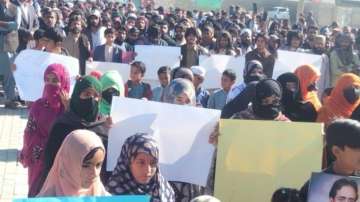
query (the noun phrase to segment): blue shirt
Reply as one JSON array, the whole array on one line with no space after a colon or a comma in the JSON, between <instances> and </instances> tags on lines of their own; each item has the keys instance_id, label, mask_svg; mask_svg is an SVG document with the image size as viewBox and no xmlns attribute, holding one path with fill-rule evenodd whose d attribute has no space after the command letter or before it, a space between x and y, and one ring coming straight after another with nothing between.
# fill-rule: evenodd
<instances>
[{"instance_id":1,"label":"blue shirt","mask_svg":"<svg viewBox=\"0 0 360 202\"><path fill-rule=\"evenodd\" d=\"M155 101L160 102L161 100L162 93L164 88L161 86L159 86L157 87L152 90L153 96L152 100Z\"/></svg>"},{"instance_id":2,"label":"blue shirt","mask_svg":"<svg viewBox=\"0 0 360 202\"><path fill-rule=\"evenodd\" d=\"M226 92L222 89L215 91L210 97L208 101L208 108L211 109L215 109L222 110L226 103L226 99L227 99L228 92Z\"/></svg>"},{"instance_id":3,"label":"blue shirt","mask_svg":"<svg viewBox=\"0 0 360 202\"><path fill-rule=\"evenodd\" d=\"M208 101L209 97L209 93L208 91L203 89L200 86L196 91L196 104L197 106L201 106L205 108L207 108Z\"/></svg>"}]
</instances>

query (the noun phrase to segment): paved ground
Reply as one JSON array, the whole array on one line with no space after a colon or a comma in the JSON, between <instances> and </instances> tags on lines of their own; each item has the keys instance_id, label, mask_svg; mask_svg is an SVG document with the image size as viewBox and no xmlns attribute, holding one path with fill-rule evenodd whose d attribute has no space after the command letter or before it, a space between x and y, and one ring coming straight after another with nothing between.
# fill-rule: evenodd
<instances>
[{"instance_id":1,"label":"paved ground","mask_svg":"<svg viewBox=\"0 0 360 202\"><path fill-rule=\"evenodd\" d=\"M18 151L22 146L23 137L23 133L27 120L27 110L23 109L13 110L5 109L1 102L0 98L0 202L10 202L13 198L17 198L26 197L27 193L27 170L23 168L21 164L17 162L17 155Z\"/></svg>"}]
</instances>

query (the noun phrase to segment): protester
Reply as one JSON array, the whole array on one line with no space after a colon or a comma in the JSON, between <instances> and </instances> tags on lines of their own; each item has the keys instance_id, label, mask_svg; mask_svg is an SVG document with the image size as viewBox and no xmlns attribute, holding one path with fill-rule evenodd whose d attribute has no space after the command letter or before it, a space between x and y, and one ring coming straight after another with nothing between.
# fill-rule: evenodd
<instances>
[{"instance_id":1,"label":"protester","mask_svg":"<svg viewBox=\"0 0 360 202\"><path fill-rule=\"evenodd\" d=\"M162 101L166 103L176 104L183 105L188 105L195 106L196 102L195 88L194 87L191 81L188 80L183 78L177 78L173 80L172 80L167 88L165 88L162 97Z\"/></svg>"},{"instance_id":2,"label":"protester","mask_svg":"<svg viewBox=\"0 0 360 202\"><path fill-rule=\"evenodd\" d=\"M236 78L236 73L233 71L229 69L230 70L226 70L222 73L221 84L221 89L214 92L209 98L207 108L214 109L222 110L226 103L226 100L229 92L231 88L235 82Z\"/></svg>"},{"instance_id":3,"label":"protester","mask_svg":"<svg viewBox=\"0 0 360 202\"><path fill-rule=\"evenodd\" d=\"M193 84L189 80L181 78L177 78L172 80L169 86L164 90L163 101L167 103L182 105L196 106L196 102L195 89ZM200 195L204 194L204 188L193 184L181 182L177 182L171 181L170 183L175 192L176 201L189 201L194 198Z\"/></svg>"},{"instance_id":4,"label":"protester","mask_svg":"<svg viewBox=\"0 0 360 202\"><path fill-rule=\"evenodd\" d=\"M193 82L194 78L193 71L192 73L191 69L184 67L179 67L174 69L173 69L171 73L171 80L173 80L177 78L183 78L188 80L192 82Z\"/></svg>"},{"instance_id":5,"label":"protester","mask_svg":"<svg viewBox=\"0 0 360 202\"><path fill-rule=\"evenodd\" d=\"M311 65L302 65L296 69L294 73L298 77L300 86L301 96L302 100L305 102L310 102L318 113L322 105L318 97L317 89L316 84L319 79L320 75L319 71L313 66Z\"/></svg>"},{"instance_id":6,"label":"protester","mask_svg":"<svg viewBox=\"0 0 360 202\"><path fill-rule=\"evenodd\" d=\"M113 96L124 96L124 84L123 80L121 76L117 71L113 70L105 73L101 76L100 81L102 85L102 98L100 102L100 114L105 115L110 115L111 107Z\"/></svg>"},{"instance_id":7,"label":"protester","mask_svg":"<svg viewBox=\"0 0 360 202\"><path fill-rule=\"evenodd\" d=\"M74 130L79 129L87 129L92 131L102 138L104 145L107 145L107 135L111 123L109 118L105 119L99 116L99 106L101 95L101 91L102 87L100 82L94 77L90 76L79 78L74 88L70 101L69 110L66 112L55 121L50 130L48 142L44 152L45 156L44 160L45 168L43 172L43 177L46 177L52 166L57 153L63 141L68 134ZM106 180L103 176L103 181L107 181ZM43 183L40 183L40 188ZM45 180L43 178L39 180ZM102 171L104 174L105 170Z\"/></svg>"},{"instance_id":8,"label":"protester","mask_svg":"<svg viewBox=\"0 0 360 202\"><path fill-rule=\"evenodd\" d=\"M131 98L135 98L139 99L146 98L147 100L151 100L152 96L153 96L152 93L150 84L143 82L143 80L146 70L145 64L140 61L136 61L132 63L131 64L130 80L128 80L125 86L125 96Z\"/></svg>"},{"instance_id":9,"label":"protester","mask_svg":"<svg viewBox=\"0 0 360 202\"><path fill-rule=\"evenodd\" d=\"M243 78L244 82L239 84L233 85L227 97L226 103L228 103L231 101L241 93L246 87L248 83L255 81L259 81L265 78L267 78L266 77L263 72L263 68L262 64L258 61L256 60L252 60L246 64L246 66L243 71Z\"/></svg>"},{"instance_id":10,"label":"protester","mask_svg":"<svg viewBox=\"0 0 360 202\"><path fill-rule=\"evenodd\" d=\"M114 62L121 63L122 61L122 51L121 47L114 43L115 39L115 30L112 28L107 28L104 32L104 33L106 40L105 44L99 45L101 46L96 46L93 52L93 60L95 61L110 62Z\"/></svg>"},{"instance_id":11,"label":"protester","mask_svg":"<svg viewBox=\"0 0 360 202\"><path fill-rule=\"evenodd\" d=\"M258 34L255 39L256 47L254 50L246 54L246 58L245 63L247 64L252 60L256 60L260 61L263 67L264 74L269 78L272 78L275 61L275 59L273 55L271 55L271 54L267 48L268 42L268 38L267 36L262 34Z\"/></svg>"},{"instance_id":12,"label":"protester","mask_svg":"<svg viewBox=\"0 0 360 202\"><path fill-rule=\"evenodd\" d=\"M67 135L58 151L53 165L40 192L37 196L40 197L74 196L106 196L110 195L105 189L100 179L100 172L105 155L105 149L101 140L94 132L83 130L76 130Z\"/></svg>"},{"instance_id":13,"label":"protester","mask_svg":"<svg viewBox=\"0 0 360 202\"><path fill-rule=\"evenodd\" d=\"M88 38L90 42L90 47L92 51L95 47L96 47L105 43L106 41L104 34L105 34L105 30L106 28L102 26L101 19L101 15L99 10L94 9L89 16L87 20L88 20L87 23L88 27L86 28L84 33L85 33Z\"/></svg>"},{"instance_id":14,"label":"protester","mask_svg":"<svg viewBox=\"0 0 360 202\"><path fill-rule=\"evenodd\" d=\"M290 51L299 52L304 52L303 48L302 50L301 48L303 41L303 36L301 32L297 31L289 31L287 35L287 47L285 49Z\"/></svg>"},{"instance_id":15,"label":"protester","mask_svg":"<svg viewBox=\"0 0 360 202\"><path fill-rule=\"evenodd\" d=\"M193 83L196 91L196 98L197 106L201 106L205 108L207 107L208 100L210 95L208 91L204 89L201 85L204 82L206 71L203 67L199 66L192 66L191 69L193 73L194 77Z\"/></svg>"},{"instance_id":16,"label":"protester","mask_svg":"<svg viewBox=\"0 0 360 202\"><path fill-rule=\"evenodd\" d=\"M111 193L117 195L150 195L152 201L166 202L175 201L175 196L174 191L166 180L161 174L159 167L159 152L158 144L152 136L147 134L139 133L126 139L121 151L117 164L107 185L107 190Z\"/></svg>"},{"instance_id":17,"label":"protester","mask_svg":"<svg viewBox=\"0 0 360 202\"><path fill-rule=\"evenodd\" d=\"M79 67L80 67L79 71L80 75L85 75L86 65L86 61L90 59L91 54L90 51L90 44L89 40L86 35L82 33L83 29L85 26L81 16L79 16L75 15L74 17L70 18L68 23L69 25L69 30L68 34L64 40L63 42L63 46L69 53L69 55L78 59L79 59Z\"/></svg>"},{"instance_id":18,"label":"protester","mask_svg":"<svg viewBox=\"0 0 360 202\"><path fill-rule=\"evenodd\" d=\"M208 49L209 50L214 50L217 42L215 38L214 37L214 28L211 26L207 25L203 27L202 32L201 43L199 44L203 47Z\"/></svg>"},{"instance_id":19,"label":"protester","mask_svg":"<svg viewBox=\"0 0 360 202\"><path fill-rule=\"evenodd\" d=\"M233 46L232 38L229 32L225 31L224 31L220 33L220 36L216 43L216 45L212 52L211 50L210 53L226 55L235 56L236 54L235 50Z\"/></svg>"},{"instance_id":20,"label":"protester","mask_svg":"<svg viewBox=\"0 0 360 202\"><path fill-rule=\"evenodd\" d=\"M360 78L354 74L348 73L342 75L337 82L329 97L325 101L323 106L318 113L317 122L322 122L328 125L332 121L337 118L349 118L360 102L358 89L360 86Z\"/></svg>"},{"instance_id":21,"label":"protester","mask_svg":"<svg viewBox=\"0 0 360 202\"><path fill-rule=\"evenodd\" d=\"M284 73L277 78L277 81L282 85L283 95L281 101L283 109L282 111L286 117L293 121L312 122L316 120L317 116L317 112L314 106L311 102L303 100L301 95L300 82L298 78L295 74L291 73Z\"/></svg>"},{"instance_id":22,"label":"protester","mask_svg":"<svg viewBox=\"0 0 360 202\"><path fill-rule=\"evenodd\" d=\"M360 162L356 160L360 158L360 154L358 151L360 148L360 124L358 121L347 119L339 119L330 123L326 129L325 134L325 139L327 151L329 151L331 156L334 160L327 168L322 171L323 173L347 176L355 175L355 174L360 168ZM300 193L301 201L307 201L309 189L309 181L302 186Z\"/></svg>"},{"instance_id":23,"label":"protester","mask_svg":"<svg viewBox=\"0 0 360 202\"><path fill-rule=\"evenodd\" d=\"M34 35L35 47L33 49L37 50L44 51L45 47L46 47L46 43L45 32L44 30L39 29L35 31Z\"/></svg>"},{"instance_id":24,"label":"protester","mask_svg":"<svg viewBox=\"0 0 360 202\"><path fill-rule=\"evenodd\" d=\"M190 28L188 29L187 29L185 34L186 44L181 46L181 53L182 57L180 62L180 66L183 67L191 68L193 66L199 65L199 56L203 54L208 54L208 50L199 45L198 44L201 37L201 35L200 30L194 28Z\"/></svg>"},{"instance_id":25,"label":"protester","mask_svg":"<svg viewBox=\"0 0 360 202\"><path fill-rule=\"evenodd\" d=\"M13 2L21 8L21 17L22 15L20 27L18 32L19 34L19 45L17 49L17 52L19 52L25 49L26 49L27 45L34 33L39 27L39 23L37 14L34 6L31 1L21 0L17 0Z\"/></svg>"},{"instance_id":26,"label":"protester","mask_svg":"<svg viewBox=\"0 0 360 202\"><path fill-rule=\"evenodd\" d=\"M281 111L281 104L282 92L281 85L277 81L270 79L265 79L256 84L255 96L252 101L252 105L247 109L238 113L234 114L233 119L240 119L261 120L265 120L286 121L290 121Z\"/></svg>"},{"instance_id":27,"label":"protester","mask_svg":"<svg viewBox=\"0 0 360 202\"><path fill-rule=\"evenodd\" d=\"M243 55L245 55L253 50L252 43L252 33L250 29L243 29L240 34L241 40L240 47L242 56Z\"/></svg>"},{"instance_id":28,"label":"protester","mask_svg":"<svg viewBox=\"0 0 360 202\"><path fill-rule=\"evenodd\" d=\"M45 51L52 53L68 56L69 54L67 50L63 48L62 42L63 44L64 39L63 35L57 30L53 28L48 28L45 32L44 37L46 38L46 42Z\"/></svg>"},{"instance_id":29,"label":"protester","mask_svg":"<svg viewBox=\"0 0 360 202\"><path fill-rule=\"evenodd\" d=\"M158 69L157 73L160 85L152 90L153 97L152 100L160 102L164 89L168 86L170 82L170 78L171 68L167 66L163 66Z\"/></svg>"},{"instance_id":30,"label":"protester","mask_svg":"<svg viewBox=\"0 0 360 202\"><path fill-rule=\"evenodd\" d=\"M330 53L331 82L331 86L333 87L338 79L340 78L342 74L347 73L353 73L358 74L359 72L360 61L358 55L354 53L353 48L353 39L351 35L347 34L343 33L345 34L340 34L336 37L334 50Z\"/></svg>"},{"instance_id":31,"label":"protester","mask_svg":"<svg viewBox=\"0 0 360 202\"><path fill-rule=\"evenodd\" d=\"M17 100L15 88L16 88L13 73L11 70L11 65L13 61L15 56L16 50L19 44L18 35L18 30L20 26L21 20L21 12L19 7L18 7L9 0L5 0L0 2L0 60L0 72L3 76L3 85L5 96L5 108L13 109L17 109L20 104Z\"/></svg>"},{"instance_id":32,"label":"protester","mask_svg":"<svg viewBox=\"0 0 360 202\"><path fill-rule=\"evenodd\" d=\"M64 66L60 64L53 64L48 66L44 74L44 80L45 86L43 92L43 96L32 104L29 114L28 122L25 130L23 147L20 154L20 160L23 165L28 168L28 180L29 188L28 197L34 197L36 194L34 189L38 180L41 175L44 168L43 159L44 161L44 150L49 136L50 128L54 121L65 112L68 106L68 94L70 90L70 78L69 74Z\"/></svg>"}]
</instances>

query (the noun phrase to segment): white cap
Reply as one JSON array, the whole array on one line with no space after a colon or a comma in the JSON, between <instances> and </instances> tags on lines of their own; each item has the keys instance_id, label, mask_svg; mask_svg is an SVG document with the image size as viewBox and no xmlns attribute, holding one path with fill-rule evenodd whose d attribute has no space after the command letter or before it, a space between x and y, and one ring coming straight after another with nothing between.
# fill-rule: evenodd
<instances>
[{"instance_id":1,"label":"white cap","mask_svg":"<svg viewBox=\"0 0 360 202\"><path fill-rule=\"evenodd\" d=\"M99 10L95 9L93 9L90 14L90 16L97 16L99 19L101 16L101 14Z\"/></svg>"},{"instance_id":2,"label":"white cap","mask_svg":"<svg viewBox=\"0 0 360 202\"><path fill-rule=\"evenodd\" d=\"M200 76L204 78L206 73L205 67L204 69L202 66L192 66L191 69L194 75L196 75Z\"/></svg>"}]
</instances>

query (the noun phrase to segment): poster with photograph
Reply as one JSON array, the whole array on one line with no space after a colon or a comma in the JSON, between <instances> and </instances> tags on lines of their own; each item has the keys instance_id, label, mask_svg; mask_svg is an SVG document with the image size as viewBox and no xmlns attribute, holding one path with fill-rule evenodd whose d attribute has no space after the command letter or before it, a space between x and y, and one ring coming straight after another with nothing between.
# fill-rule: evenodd
<instances>
[{"instance_id":1,"label":"poster with photograph","mask_svg":"<svg viewBox=\"0 0 360 202\"><path fill-rule=\"evenodd\" d=\"M351 177L321 173L313 173L310 180L308 196L308 202L337 202L339 201L354 202L358 201L359 196L359 192L360 178L351 176Z\"/></svg>"}]
</instances>

